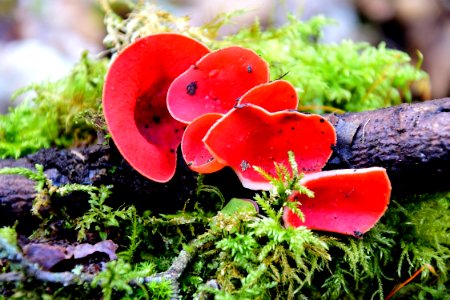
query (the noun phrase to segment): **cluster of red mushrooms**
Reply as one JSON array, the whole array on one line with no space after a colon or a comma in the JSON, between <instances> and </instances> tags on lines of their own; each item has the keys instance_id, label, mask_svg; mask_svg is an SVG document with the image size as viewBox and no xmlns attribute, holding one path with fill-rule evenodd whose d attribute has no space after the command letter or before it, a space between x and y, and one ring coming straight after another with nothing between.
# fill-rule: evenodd
<instances>
[{"instance_id":1,"label":"cluster of red mushrooms","mask_svg":"<svg viewBox=\"0 0 450 300\"><path fill-rule=\"evenodd\" d=\"M254 169L254 165L275 176L275 163L289 165L287 152L292 151L300 171L306 174L300 182L315 193L314 199L293 190L290 200L298 202L304 215L304 220L286 208L283 218L286 226L305 226L309 228L351 235L359 237L375 225L387 209L391 188L385 169L377 167L354 170L322 171L336 142L336 134L332 125L320 115L304 114L297 111L298 101L296 90L289 82L282 80L269 81L268 64L252 50L235 46L225 48L212 52L196 40L175 33L163 33L149 36L138 40L119 53L110 66L104 87L103 108L109 132L118 149L131 166L144 176L156 182L164 183L172 178L176 171L177 149L180 144L184 160L192 170L201 173L215 172L226 166L231 167L236 173L245 188L256 190L267 190L271 188L270 182Z\"/></svg>"}]
</instances>

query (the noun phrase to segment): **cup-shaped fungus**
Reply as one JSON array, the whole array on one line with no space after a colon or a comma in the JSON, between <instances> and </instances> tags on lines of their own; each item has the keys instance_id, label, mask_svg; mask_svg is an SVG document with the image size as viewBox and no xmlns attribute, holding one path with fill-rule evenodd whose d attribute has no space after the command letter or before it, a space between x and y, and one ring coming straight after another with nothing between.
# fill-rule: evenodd
<instances>
[{"instance_id":1,"label":"cup-shaped fungus","mask_svg":"<svg viewBox=\"0 0 450 300\"><path fill-rule=\"evenodd\" d=\"M174 118L181 122L189 123L201 115L208 113L227 113L236 103L237 99L251 88L257 85L268 82L269 78L269 72L267 63L252 50L235 46L224 48L208 54L201 58L196 64L192 66L184 73L174 80L169 89L167 97L167 105L170 112Z\"/></svg>"},{"instance_id":2,"label":"cup-shaped fungus","mask_svg":"<svg viewBox=\"0 0 450 300\"><path fill-rule=\"evenodd\" d=\"M237 106L248 103L250 103L259 106L270 112L273 112L290 109L297 109L298 105L298 100L295 88L292 84L284 80L276 80L271 82L262 84L254 87L245 93L239 100Z\"/></svg>"},{"instance_id":3,"label":"cup-shaped fungus","mask_svg":"<svg viewBox=\"0 0 450 300\"><path fill-rule=\"evenodd\" d=\"M290 196L290 201L296 201L304 216L304 221L297 215L292 212L289 208L285 208L283 217L285 225L294 227L305 226L311 229L340 233L360 237L377 223L386 210L390 199L391 185L385 169L377 167L362 169L353 169L326 171L307 175L299 182L313 192L315 197L311 198L296 191Z\"/></svg>"},{"instance_id":4,"label":"cup-shaped fungus","mask_svg":"<svg viewBox=\"0 0 450 300\"><path fill-rule=\"evenodd\" d=\"M183 135L183 138L181 144L181 149L183 157L190 169L200 173L211 173L221 169L225 166L218 162L210 153L206 148L202 140L213 124L223 116L222 114L212 113L208 113L197 118L191 123L187 127Z\"/></svg>"},{"instance_id":5,"label":"cup-shaped fungus","mask_svg":"<svg viewBox=\"0 0 450 300\"><path fill-rule=\"evenodd\" d=\"M189 167L193 170L200 173L211 173L223 168L225 166L218 162L209 152L206 148L203 142L203 138L213 124L224 115L216 113L208 113L197 118L186 127L181 144L181 148L183 156ZM291 109L296 109L298 104L298 100L295 89L289 82L281 80L271 82L259 85L251 89L242 96L238 105L247 104L254 104L272 112Z\"/></svg>"},{"instance_id":6,"label":"cup-shaped fungus","mask_svg":"<svg viewBox=\"0 0 450 300\"><path fill-rule=\"evenodd\" d=\"M332 147L336 142L336 136L333 126L319 115L307 115L294 111L286 111L270 113L260 107L249 104L244 105L231 110L212 126L203 140L210 153L221 163L231 167L235 171L244 187L256 190L268 190L271 186L270 182L254 169L253 166L258 166L271 175L276 177L274 161L288 166L288 151L293 152L300 171L306 173L318 172L324 167L332 152Z\"/></svg>"},{"instance_id":7,"label":"cup-shaped fungus","mask_svg":"<svg viewBox=\"0 0 450 300\"><path fill-rule=\"evenodd\" d=\"M168 182L175 173L177 148L181 140L185 125L177 121L169 114L166 104L166 97L168 89L172 81L202 57L210 52L204 45L190 38L178 34L168 33L162 33L149 36L138 40L123 50L115 59L109 69L105 82L103 98L103 107L107 125L112 138L120 152L132 167L140 173L150 179L157 182Z\"/></svg>"}]
</instances>

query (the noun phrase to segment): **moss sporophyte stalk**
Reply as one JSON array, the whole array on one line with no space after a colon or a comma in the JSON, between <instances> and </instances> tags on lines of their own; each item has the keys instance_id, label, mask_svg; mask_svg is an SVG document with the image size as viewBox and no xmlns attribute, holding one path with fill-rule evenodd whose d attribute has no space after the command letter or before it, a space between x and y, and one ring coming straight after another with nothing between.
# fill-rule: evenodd
<instances>
[{"instance_id":1,"label":"moss sporophyte stalk","mask_svg":"<svg viewBox=\"0 0 450 300\"><path fill-rule=\"evenodd\" d=\"M213 296L218 299L382 299L389 297L416 299L444 299L448 297L450 244L450 197L448 193L394 198L383 216L389 192L388 181L380 180L383 169L357 171L352 180L368 177L371 185L382 185L380 195L370 192L364 180L339 192L333 182L347 176L347 171L320 172L335 142L331 128L320 116L302 117L296 112L276 112L284 107L269 108L252 100L252 95L240 95L231 106L199 126L203 131L192 131L191 157L186 162L198 167L212 158L221 165L231 165L243 179L249 173L248 182L260 180L270 188L255 193L253 199L241 200L228 198L224 190L209 184L209 174L199 174L196 190L183 198L184 209L164 214L153 213L153 200L150 196L145 207L129 199L117 199L115 187L80 184L53 184L39 164L34 171L23 168L2 169L1 173L21 175L36 181L36 191L45 202L35 202L35 211L49 206L49 212L36 220L36 227L28 238L44 241L63 235L68 243L92 243L111 238L118 246L118 260L108 262L95 277L79 285L58 281L43 281L39 268L31 269L17 247L24 239L22 221L0 230L1 278L14 275L17 281L1 281L0 286L12 297L156 299L168 299L178 296L185 299ZM318 113L333 111L358 111L389 106L411 100L411 85L427 75L409 62L409 56L403 52L349 41L327 45L318 42L322 29L331 22L319 16L304 23L292 17L287 24L279 28L262 29L257 23L232 35L217 40L217 30L230 19L225 15L202 27L191 27L186 19L175 17L151 5L136 5L126 19L109 10L105 17L109 50L126 53L137 39L163 32L176 32L190 37L182 40L201 49L201 57L231 46L249 49L266 61L271 80L282 77L289 85L282 89L287 98L291 98L293 90L299 100L297 108L301 111L307 108ZM127 55L121 54L98 62L85 54L70 75L54 83L33 84L30 88L38 95L29 100L33 105L22 104L0 119L0 149L2 157L20 157L43 147L66 147L93 142L96 131L106 129L101 103L107 64ZM244 156L255 139L244 138L239 144L243 150L235 159L236 151L225 154L226 145L212 143L213 134L210 128L220 129L231 117L240 122L250 115L273 124L269 128L277 138L273 147L283 145L285 132L298 131L297 126L279 126L277 119L310 119L319 136L325 135L323 149L315 149L309 166L298 153L288 154L288 146L278 155L270 152L271 143L256 146L257 150L268 149L267 162ZM357 229L339 228L345 235L284 225L290 222L310 222L317 199L335 197L350 201L363 191L363 198L382 197L376 215L365 205L357 207L339 205L334 210L323 200L323 207L331 216L338 211L337 219L355 212L364 219ZM145 137L141 143L151 144L169 133L147 134L171 118L170 109L138 96L142 112L153 112L150 119L131 112L126 121L139 123L137 134ZM172 162L188 122L178 116L169 130L176 141L153 151L162 153ZM188 98L201 96L202 76L218 76L216 71L203 73L199 63L199 78L188 77L178 90ZM257 63L245 61L241 66L242 76L257 76L260 71ZM74 197L84 211L77 215L67 209L69 197ZM81 263L63 274L83 278L85 264ZM271 81L267 77L261 89L267 94L283 81ZM169 90L169 83L157 83L156 88ZM159 179L165 181L176 166L170 166L170 171ZM205 136L210 148L201 148ZM20 281L18 274L25 274L27 281ZM233 137L239 140L243 127ZM371 229L365 232L368 217ZM173 74L157 74L173 79ZM219 89L214 96L222 96Z\"/></svg>"}]
</instances>

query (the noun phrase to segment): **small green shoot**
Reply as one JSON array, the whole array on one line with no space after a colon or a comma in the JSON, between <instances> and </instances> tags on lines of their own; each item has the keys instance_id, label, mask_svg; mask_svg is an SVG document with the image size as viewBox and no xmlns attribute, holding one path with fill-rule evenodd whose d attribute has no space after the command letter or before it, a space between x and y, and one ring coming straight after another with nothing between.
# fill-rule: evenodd
<instances>
[{"instance_id":1,"label":"small green shoot","mask_svg":"<svg viewBox=\"0 0 450 300\"><path fill-rule=\"evenodd\" d=\"M254 199L268 215L270 217L275 220L280 221L285 206L289 207L292 211L303 219L304 217L301 211L298 207L298 203L295 203L288 200L293 191L298 191L301 193L306 195L311 198L314 197L314 193L304 186L300 182L304 175L298 171L298 168L293 151L288 151L288 160L290 165L290 169L282 164L274 163L276 172L276 176L272 176L259 167L254 166L254 169L258 172L272 184L273 188L269 192L268 196L266 192L262 192L262 195L256 195Z\"/></svg>"}]
</instances>

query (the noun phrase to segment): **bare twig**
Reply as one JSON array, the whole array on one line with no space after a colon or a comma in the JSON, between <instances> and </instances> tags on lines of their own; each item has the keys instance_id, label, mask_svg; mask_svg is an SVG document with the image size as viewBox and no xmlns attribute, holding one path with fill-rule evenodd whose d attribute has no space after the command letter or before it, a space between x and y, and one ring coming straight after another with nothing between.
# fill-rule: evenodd
<instances>
[{"instance_id":1,"label":"bare twig","mask_svg":"<svg viewBox=\"0 0 450 300\"><path fill-rule=\"evenodd\" d=\"M33 278L39 281L51 283L58 283L65 286L86 283L91 283L96 275L83 273L77 274L70 272L51 272L42 270L38 264L30 262L21 252L19 248L9 243L7 239L0 237L0 248L3 252L3 256L11 262L14 262L21 266L22 272L16 271L0 274L0 282L23 282L29 278ZM172 299L178 299L179 291L179 285L178 280L194 257L202 246L214 237L210 234L206 233L193 241L177 256L168 270L149 276L141 278L136 278L128 283L131 285L136 285L140 283L159 282L167 280L171 282L173 290Z\"/></svg>"},{"instance_id":2,"label":"bare twig","mask_svg":"<svg viewBox=\"0 0 450 300\"><path fill-rule=\"evenodd\" d=\"M42 270L38 264L30 262L20 251L16 246L12 245L4 238L0 236L0 247L5 253L7 258L12 262L18 263L22 268L23 273L13 272L2 274L0 281L24 281L27 277L31 277L43 282L60 283L64 285L71 285L86 282L91 282L95 275L87 274L83 274L77 275L70 272L51 272Z\"/></svg>"},{"instance_id":3,"label":"bare twig","mask_svg":"<svg viewBox=\"0 0 450 300\"><path fill-rule=\"evenodd\" d=\"M135 280L135 282L142 282L146 283L153 282L160 282L164 280L171 281L173 289L172 299L178 299L179 291L179 285L178 280L194 257L197 255L199 249L204 245L215 237L209 233L205 233L196 239L190 242L186 249L183 249L178 256L177 256L168 270L163 272L159 273L143 278L140 280Z\"/></svg>"}]
</instances>

